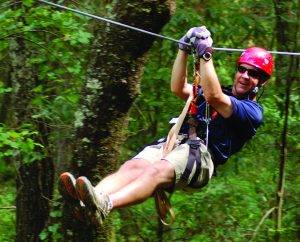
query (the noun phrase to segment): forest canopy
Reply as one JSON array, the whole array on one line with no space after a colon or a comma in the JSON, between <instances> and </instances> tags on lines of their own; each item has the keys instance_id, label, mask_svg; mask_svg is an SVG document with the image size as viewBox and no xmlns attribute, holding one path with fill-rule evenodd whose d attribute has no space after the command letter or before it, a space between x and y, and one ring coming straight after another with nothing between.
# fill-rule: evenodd
<instances>
[{"instance_id":1,"label":"forest canopy","mask_svg":"<svg viewBox=\"0 0 300 242\"><path fill-rule=\"evenodd\" d=\"M207 187L194 194L176 193L170 198L176 214L176 222L170 227L163 227L158 220L153 199L135 207L123 209L113 214L102 231L94 231L81 225L79 230L71 229L79 225L70 217L57 190L57 180L60 173L67 170L90 177L96 182L113 171L147 144L167 135L170 127L168 123L170 118L179 115L184 105L183 101L173 95L170 90L170 81L172 66L178 50L177 43L165 39L151 37L144 34L49 6L33 0L5 0L0 3L0 177L0 241L60 241L67 240L78 241L146 241L296 241L300 239L300 216L299 201L300 193L299 99L300 57L295 55L273 55L275 62L275 70L265 89L260 91L258 101L264 109L263 125L259 128L256 136L224 165L218 168L218 173ZM225 48L213 52L213 61L221 84L225 86L232 85L236 68L236 62L240 52L225 51L226 48L244 49L251 46L258 46L275 51L300 52L300 10L299 1L239 1L216 0L208 1L94 1L52 1L60 4L179 40L190 27L205 25L212 33L214 47ZM188 69L191 83L193 80L193 60L191 55Z\"/></svg>"}]
</instances>

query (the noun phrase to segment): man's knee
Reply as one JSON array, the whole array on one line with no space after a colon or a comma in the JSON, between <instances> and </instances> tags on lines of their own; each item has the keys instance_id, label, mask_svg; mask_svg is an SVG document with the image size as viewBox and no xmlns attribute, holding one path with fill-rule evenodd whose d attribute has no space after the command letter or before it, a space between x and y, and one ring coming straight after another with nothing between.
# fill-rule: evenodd
<instances>
[{"instance_id":1,"label":"man's knee","mask_svg":"<svg viewBox=\"0 0 300 242\"><path fill-rule=\"evenodd\" d=\"M158 169L164 171L164 173L167 172L174 172L174 168L170 162L164 159L162 159L158 161L153 163L154 166Z\"/></svg>"},{"instance_id":2,"label":"man's knee","mask_svg":"<svg viewBox=\"0 0 300 242\"><path fill-rule=\"evenodd\" d=\"M160 180L163 183L168 183L173 181L174 177L174 169L170 162L166 160L161 160L159 161L154 163L152 167L153 171L154 173L155 171L156 178Z\"/></svg>"}]
</instances>

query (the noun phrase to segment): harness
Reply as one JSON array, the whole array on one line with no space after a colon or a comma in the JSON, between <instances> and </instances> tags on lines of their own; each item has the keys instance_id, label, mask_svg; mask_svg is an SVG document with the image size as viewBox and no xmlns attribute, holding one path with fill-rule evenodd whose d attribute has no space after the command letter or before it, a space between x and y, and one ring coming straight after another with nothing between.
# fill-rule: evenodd
<instances>
[{"instance_id":1,"label":"harness","mask_svg":"<svg viewBox=\"0 0 300 242\"><path fill-rule=\"evenodd\" d=\"M186 167L181 177L181 180L186 183L187 183L195 163L196 163L196 170L195 174L188 185L193 188L196 181L201 173L201 154L199 151L199 147L203 141L197 138L196 128L198 125L198 121L196 117L197 113L197 104L198 94L200 87L200 75L199 71L200 63L200 57L193 52L194 64L194 71L193 75L194 79L193 86L193 92L188 98L184 107L176 123L170 130L168 134L166 142L163 148L163 158L174 148L179 131L186 117L188 117L189 130L188 131L189 139L188 143L190 147L189 152L188 162ZM162 189L157 189L154 195L156 207L158 213L160 218L161 223L168 226L172 224L175 220L175 214L170 202L170 198L172 194L168 197ZM206 123L206 147L208 147L209 113L209 105L206 101L205 119ZM169 213L171 217L171 223L166 222ZM207 185L207 181L206 183L201 184L201 187ZM202 175L206 177L210 175L206 173Z\"/></svg>"}]
</instances>

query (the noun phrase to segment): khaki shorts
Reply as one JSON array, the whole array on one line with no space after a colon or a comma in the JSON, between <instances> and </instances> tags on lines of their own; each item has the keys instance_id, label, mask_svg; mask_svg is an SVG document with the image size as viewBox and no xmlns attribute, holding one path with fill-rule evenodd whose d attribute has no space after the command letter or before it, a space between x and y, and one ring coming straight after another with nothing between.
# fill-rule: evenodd
<instances>
[{"instance_id":1,"label":"khaki shorts","mask_svg":"<svg viewBox=\"0 0 300 242\"><path fill-rule=\"evenodd\" d=\"M201 143L198 149L201 155L201 166L200 173L196 181L193 186L189 185L194 176L196 172L196 161L194 164L191 172L186 182L182 179L182 175L187 167L190 147L188 139L185 143L177 145L166 157L162 157L163 147L166 142L157 143L159 144L151 145L146 147L139 153L133 158L145 159L152 163L153 163L162 159L169 161L174 168L175 174L175 184L174 189L179 190L194 191L204 186L208 183L212 176L214 167L210 154L207 149L205 145Z\"/></svg>"}]
</instances>

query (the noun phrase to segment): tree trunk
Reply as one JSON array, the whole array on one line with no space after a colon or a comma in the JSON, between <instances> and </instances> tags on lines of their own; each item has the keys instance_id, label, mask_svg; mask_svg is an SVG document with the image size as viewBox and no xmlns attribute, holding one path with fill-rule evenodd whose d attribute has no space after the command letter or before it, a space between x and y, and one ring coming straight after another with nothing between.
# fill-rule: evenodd
<instances>
[{"instance_id":1,"label":"tree trunk","mask_svg":"<svg viewBox=\"0 0 300 242\"><path fill-rule=\"evenodd\" d=\"M73 163L75 174L87 176L95 184L105 176L114 171L118 165L119 149L124 139L124 135L127 127L128 112L133 102L140 92L140 78L142 74L147 52L154 41L154 37L120 27L99 22L95 28L95 38L91 50L89 66L88 72L82 93L81 105L76 114L76 119L75 123L76 131L76 148L74 152ZM132 0L130 1L120 1L113 7L113 14L116 20L120 22L156 33L160 31L164 25L168 22L175 7L175 1L159 1L155 0L145 1ZM113 241L113 227L109 218L102 229L98 231L94 231L89 228L84 227L79 231L74 230L73 241Z\"/></svg>"},{"instance_id":2,"label":"tree trunk","mask_svg":"<svg viewBox=\"0 0 300 242\"><path fill-rule=\"evenodd\" d=\"M49 215L50 208L49 203L53 193L53 183L54 171L53 162L48 156L39 160L35 160L31 162L25 162L24 158L21 154L15 160L17 172L16 220L16 241L39 241L39 235L44 228ZM47 146L48 142L47 134L49 132L43 122L36 126L31 117L33 113L31 102L34 95L32 91L36 84L36 74L29 61L32 56L31 49L26 44L20 33L18 36L10 39L10 81L13 90L10 103L11 107L7 109L13 111L8 117L12 120L6 120L6 122L10 121L13 128L17 128L25 124L29 124L35 126L37 131L41 134L34 142L39 143L43 142L43 146ZM26 25L26 22L22 16L17 20ZM15 8L21 8L21 2L16 1Z\"/></svg>"},{"instance_id":3,"label":"tree trunk","mask_svg":"<svg viewBox=\"0 0 300 242\"><path fill-rule=\"evenodd\" d=\"M53 185L54 169L52 160L50 158L46 157L41 160L28 163L25 163L22 156L19 156L15 162L17 163L17 192L16 203L17 207L16 218L16 235L17 233L16 241L37 241L40 233L43 229L46 223L49 213L49 200L51 199L53 191ZM30 53L26 48L22 39L18 38L10 41L11 47L10 51L12 64L11 73L11 78L13 85L14 92L13 95L13 108L15 112L15 127L21 126L23 124L29 124L33 121L30 120L31 112L29 105L31 98L30 94L34 84L35 77L30 66L23 63L28 63L28 58L30 58ZM47 145L47 137L40 137L44 141L44 145ZM39 132L43 133L44 125L41 125Z\"/></svg>"}]
</instances>

